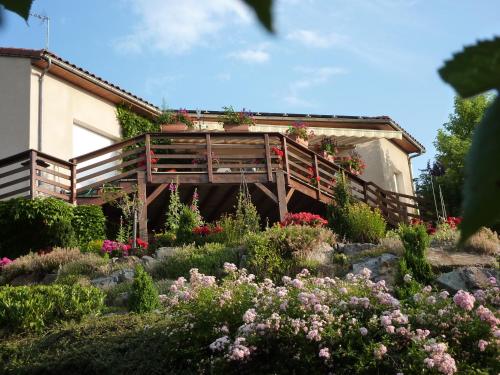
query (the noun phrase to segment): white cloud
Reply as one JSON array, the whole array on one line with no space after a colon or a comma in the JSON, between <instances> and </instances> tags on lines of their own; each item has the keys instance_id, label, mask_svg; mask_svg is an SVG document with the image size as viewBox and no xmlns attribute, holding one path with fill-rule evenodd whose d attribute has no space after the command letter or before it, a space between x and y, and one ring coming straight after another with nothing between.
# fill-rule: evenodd
<instances>
[{"instance_id":1,"label":"white cloud","mask_svg":"<svg viewBox=\"0 0 500 375\"><path fill-rule=\"evenodd\" d=\"M327 48L344 43L347 38L342 35L334 33L322 33L312 30L300 29L292 32L287 35L287 39L300 43L308 47L319 48Z\"/></svg>"},{"instance_id":2,"label":"white cloud","mask_svg":"<svg viewBox=\"0 0 500 375\"><path fill-rule=\"evenodd\" d=\"M198 45L209 44L224 28L249 23L252 19L252 14L242 1L228 0L134 0L128 2L136 19L132 32L116 41L116 48L121 51L138 53L147 48L151 48L167 54L173 54L185 52Z\"/></svg>"},{"instance_id":3,"label":"white cloud","mask_svg":"<svg viewBox=\"0 0 500 375\"><path fill-rule=\"evenodd\" d=\"M263 63L268 61L271 55L266 51L262 49L256 48L258 49L248 49L235 52L229 54L228 56L231 58L243 61L249 63Z\"/></svg>"},{"instance_id":4,"label":"white cloud","mask_svg":"<svg viewBox=\"0 0 500 375\"><path fill-rule=\"evenodd\" d=\"M306 107L314 107L314 103L310 100L303 98L307 90L328 83L333 76L348 73L345 69L338 67L326 66L324 67L315 68L305 67L296 67L295 71L302 73L303 77L290 83L288 87L288 92L285 94L284 99L286 103L293 106Z\"/></svg>"}]
</instances>

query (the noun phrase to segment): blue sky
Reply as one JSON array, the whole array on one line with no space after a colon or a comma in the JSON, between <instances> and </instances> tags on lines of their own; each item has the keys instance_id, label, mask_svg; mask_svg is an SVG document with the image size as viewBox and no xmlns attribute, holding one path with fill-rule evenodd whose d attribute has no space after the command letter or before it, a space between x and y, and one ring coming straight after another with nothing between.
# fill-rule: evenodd
<instances>
[{"instance_id":1,"label":"blue sky","mask_svg":"<svg viewBox=\"0 0 500 375\"><path fill-rule=\"evenodd\" d=\"M276 36L270 36L261 29L245 5L238 0L73 0L36 0L31 11L51 17L50 49L60 56L158 105L164 101L170 108L180 108L218 110L227 105L264 112L285 112L348 115L389 115L426 146L428 153L414 160L414 167L419 170L434 153L433 142L438 128L446 121L452 109L454 91L440 80L437 70L452 53L477 40L500 34L500 2L496 0L275 0ZM0 45L27 48L44 48L44 29L39 20L31 18L28 25L20 18L7 12L5 26L0 31Z\"/></svg>"}]
</instances>

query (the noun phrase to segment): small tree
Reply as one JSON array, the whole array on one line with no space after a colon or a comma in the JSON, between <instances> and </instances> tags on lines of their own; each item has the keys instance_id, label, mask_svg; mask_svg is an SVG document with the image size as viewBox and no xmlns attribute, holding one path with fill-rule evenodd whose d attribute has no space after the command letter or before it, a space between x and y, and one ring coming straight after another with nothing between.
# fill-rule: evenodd
<instances>
[{"instance_id":1,"label":"small tree","mask_svg":"<svg viewBox=\"0 0 500 375\"><path fill-rule=\"evenodd\" d=\"M135 274L129 299L129 310L138 313L143 313L152 311L160 306L160 302L158 294L158 291L154 285L151 277L140 264L135 270Z\"/></svg>"},{"instance_id":2,"label":"small tree","mask_svg":"<svg viewBox=\"0 0 500 375\"><path fill-rule=\"evenodd\" d=\"M426 251L430 241L430 237L427 233L426 228L422 225L415 225L411 226L403 225L399 227L399 235L404 247L404 253L402 261L405 264L401 264L400 271L409 272L414 279L418 282L426 284L432 282L434 276L431 267L426 258ZM403 272L400 272L400 277L404 277Z\"/></svg>"}]
</instances>

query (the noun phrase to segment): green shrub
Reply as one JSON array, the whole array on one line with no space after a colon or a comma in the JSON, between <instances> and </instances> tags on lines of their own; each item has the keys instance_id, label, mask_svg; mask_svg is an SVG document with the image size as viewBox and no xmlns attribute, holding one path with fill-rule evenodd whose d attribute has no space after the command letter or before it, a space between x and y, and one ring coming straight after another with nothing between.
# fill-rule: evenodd
<instances>
[{"instance_id":1,"label":"green shrub","mask_svg":"<svg viewBox=\"0 0 500 375\"><path fill-rule=\"evenodd\" d=\"M112 306L114 302L119 295L123 293L130 293L132 289L133 282L127 281L129 282L125 282L119 283L104 290L104 291L106 295L105 300L105 304L108 306Z\"/></svg>"},{"instance_id":2,"label":"green shrub","mask_svg":"<svg viewBox=\"0 0 500 375\"><path fill-rule=\"evenodd\" d=\"M16 277L22 275L27 275L32 274L41 278L47 274L57 272L59 268L65 264L85 258L85 254L83 254L77 249L69 249L57 248L50 252L45 254L31 253L16 259L11 263L3 267L0 273L0 282L3 284L11 282Z\"/></svg>"},{"instance_id":3,"label":"green shrub","mask_svg":"<svg viewBox=\"0 0 500 375\"><path fill-rule=\"evenodd\" d=\"M247 259L247 264L250 271L260 278L268 277L274 280L278 280L284 275L291 275L299 271L303 268L311 267L317 268L318 263L311 258L312 253L317 247L323 243L327 243L331 245L335 244L335 236L329 229L318 227L292 225L284 227L276 225L261 233L250 234L246 237Z\"/></svg>"},{"instance_id":4,"label":"green shrub","mask_svg":"<svg viewBox=\"0 0 500 375\"><path fill-rule=\"evenodd\" d=\"M174 254L166 258L151 271L156 279L174 279L182 276L189 277L189 269L196 268L203 273L217 275L222 275L223 264L226 262L239 264L239 256L236 250L219 243L207 243L200 246L188 245L178 248Z\"/></svg>"},{"instance_id":5,"label":"green shrub","mask_svg":"<svg viewBox=\"0 0 500 375\"><path fill-rule=\"evenodd\" d=\"M426 251L430 242L430 238L425 227L422 225L414 225L412 226L404 225L399 226L400 237L404 247L404 252L403 256L404 264L400 263L399 280L407 273L413 277L417 282L425 284L431 283L434 277L431 267L426 258ZM400 268L403 266L404 270Z\"/></svg>"},{"instance_id":6,"label":"green shrub","mask_svg":"<svg viewBox=\"0 0 500 375\"><path fill-rule=\"evenodd\" d=\"M82 276L86 276L90 278L101 276L105 273L105 268L108 264L107 260L99 256L92 253L85 253L78 259L61 265L58 272L58 279L69 275Z\"/></svg>"},{"instance_id":7,"label":"green shrub","mask_svg":"<svg viewBox=\"0 0 500 375\"><path fill-rule=\"evenodd\" d=\"M22 286L14 287L8 286L0 287L0 326L5 327L12 331L21 329L40 331L48 325L61 321L74 320L79 320L86 315L100 312L103 306L104 295L99 289L92 287L84 287L77 285L70 286L64 285L38 285L34 286Z\"/></svg>"},{"instance_id":8,"label":"green shrub","mask_svg":"<svg viewBox=\"0 0 500 375\"><path fill-rule=\"evenodd\" d=\"M102 253L102 249L104 241L105 240L99 239L95 240L93 240L88 243L84 246L83 246L79 249L83 252L97 254L101 255Z\"/></svg>"},{"instance_id":9,"label":"green shrub","mask_svg":"<svg viewBox=\"0 0 500 375\"><path fill-rule=\"evenodd\" d=\"M86 250L86 246L92 241L105 239L105 226L106 220L101 206L93 205L80 205L73 208L73 217L71 222L79 245L83 250Z\"/></svg>"},{"instance_id":10,"label":"green shrub","mask_svg":"<svg viewBox=\"0 0 500 375\"><path fill-rule=\"evenodd\" d=\"M378 209L372 210L367 204L359 202L361 203L355 203L348 206L347 215L347 221L348 229L347 236L351 242L363 242L378 243L382 237L384 239L386 228L386 223L379 210Z\"/></svg>"},{"instance_id":11,"label":"green shrub","mask_svg":"<svg viewBox=\"0 0 500 375\"><path fill-rule=\"evenodd\" d=\"M72 212L72 206L60 200L53 198L38 198L31 200L23 198L17 198L6 201L0 202L0 254L13 259L32 250L33 251L44 249L48 249L54 246L70 247L75 245L75 236L71 226Z\"/></svg>"},{"instance_id":12,"label":"green shrub","mask_svg":"<svg viewBox=\"0 0 500 375\"><path fill-rule=\"evenodd\" d=\"M178 227L176 231L176 242L180 244L185 244L193 242L194 237L193 234L193 230L199 223L199 218L198 214L187 206L183 204L180 214Z\"/></svg>"},{"instance_id":13,"label":"green shrub","mask_svg":"<svg viewBox=\"0 0 500 375\"><path fill-rule=\"evenodd\" d=\"M160 306L160 303L157 290L150 275L145 271L143 267L139 265L135 269L135 274L130 293L129 300L129 309L134 312L143 313L152 311Z\"/></svg>"}]
</instances>

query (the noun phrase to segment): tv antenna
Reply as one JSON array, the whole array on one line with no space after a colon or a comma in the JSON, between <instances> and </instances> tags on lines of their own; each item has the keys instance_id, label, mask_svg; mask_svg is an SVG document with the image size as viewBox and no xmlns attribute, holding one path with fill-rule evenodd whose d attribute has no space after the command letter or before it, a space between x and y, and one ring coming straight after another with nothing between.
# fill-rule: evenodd
<instances>
[{"instance_id":1,"label":"tv antenna","mask_svg":"<svg viewBox=\"0 0 500 375\"><path fill-rule=\"evenodd\" d=\"M48 50L49 48L50 27L50 18L47 16L37 14L33 13L30 13L30 16L37 18L41 20L41 22L46 24L46 28L45 45L45 49Z\"/></svg>"}]
</instances>

